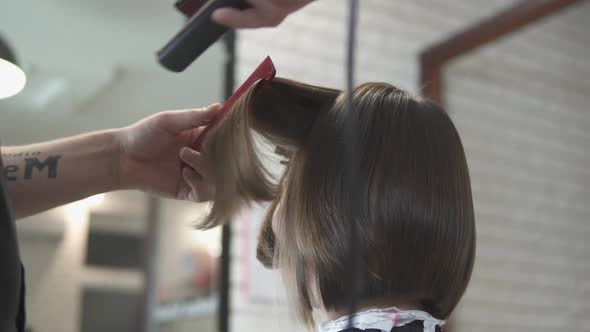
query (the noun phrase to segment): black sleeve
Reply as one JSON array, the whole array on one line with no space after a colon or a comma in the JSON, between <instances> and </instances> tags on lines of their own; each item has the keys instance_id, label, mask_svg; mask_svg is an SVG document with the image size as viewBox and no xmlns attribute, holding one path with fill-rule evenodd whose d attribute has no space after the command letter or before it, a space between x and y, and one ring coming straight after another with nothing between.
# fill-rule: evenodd
<instances>
[{"instance_id":1,"label":"black sleeve","mask_svg":"<svg viewBox=\"0 0 590 332\"><path fill-rule=\"evenodd\" d=\"M25 276L24 267L21 262L21 284L19 297L19 301L18 310L16 318L16 332L25 332L26 324L26 316L25 297L26 293L25 288Z\"/></svg>"},{"instance_id":2,"label":"black sleeve","mask_svg":"<svg viewBox=\"0 0 590 332\"><path fill-rule=\"evenodd\" d=\"M20 260L14 221L6 186L1 158L0 159L0 266L0 332L19 332L24 331L24 291L23 270Z\"/></svg>"}]
</instances>

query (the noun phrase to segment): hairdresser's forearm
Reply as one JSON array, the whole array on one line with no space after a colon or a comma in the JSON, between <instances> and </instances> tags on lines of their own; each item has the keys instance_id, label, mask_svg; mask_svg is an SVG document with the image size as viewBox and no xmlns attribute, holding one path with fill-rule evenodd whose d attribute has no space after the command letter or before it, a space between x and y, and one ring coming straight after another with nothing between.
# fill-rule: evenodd
<instances>
[{"instance_id":1,"label":"hairdresser's forearm","mask_svg":"<svg viewBox=\"0 0 590 332\"><path fill-rule=\"evenodd\" d=\"M7 181L13 208L17 219L31 215L102 192L120 189L119 172L120 161L118 131L111 130L81 135L49 142L16 147L3 147L2 152L4 164L4 174Z\"/></svg>"}]
</instances>

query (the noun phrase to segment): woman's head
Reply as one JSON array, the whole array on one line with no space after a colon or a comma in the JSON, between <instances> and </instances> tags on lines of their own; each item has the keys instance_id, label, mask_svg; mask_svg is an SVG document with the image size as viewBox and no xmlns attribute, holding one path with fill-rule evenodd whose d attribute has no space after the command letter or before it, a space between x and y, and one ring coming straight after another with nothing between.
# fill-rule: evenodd
<instances>
[{"instance_id":1,"label":"woman's head","mask_svg":"<svg viewBox=\"0 0 590 332\"><path fill-rule=\"evenodd\" d=\"M204 143L203 152L212 164L212 180L216 188L213 210L205 225L210 226L226 221L244 201L263 200L272 202L259 236L258 257L264 265L280 267L287 286L305 319L310 322L313 298L311 291L317 291L322 306L328 310L341 310L347 304L348 244L350 223L355 222L360 236L361 265L359 273L362 281L359 297L360 303L412 304L439 318L447 317L460 299L470 278L475 252L475 226L468 170L460 138L448 115L436 104L414 98L405 92L385 83L366 83L354 89L352 115L357 135L359 192L347 192L344 185L345 139L344 135L345 97L340 91L309 86L282 79L275 79L264 86L251 89L234 107L230 114L210 132ZM286 170L278 185L272 182L256 153L251 130L256 131L286 152L288 159ZM351 200L356 200L361 209L357 221L351 218Z\"/></svg>"}]
</instances>

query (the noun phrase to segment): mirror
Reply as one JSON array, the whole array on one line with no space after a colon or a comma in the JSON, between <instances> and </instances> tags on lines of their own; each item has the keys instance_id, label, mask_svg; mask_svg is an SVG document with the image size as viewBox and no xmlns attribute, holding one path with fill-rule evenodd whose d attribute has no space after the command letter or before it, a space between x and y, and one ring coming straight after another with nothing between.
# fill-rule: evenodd
<instances>
[{"instance_id":1,"label":"mirror","mask_svg":"<svg viewBox=\"0 0 590 332\"><path fill-rule=\"evenodd\" d=\"M92 131L127 126L145 117L163 110L197 108L223 101L227 55L222 40L215 44L183 73L171 73L158 64L155 53L185 24L185 18L173 6L171 1L143 0L116 1L22 0L2 4L0 35L16 56L16 61L26 76L26 85L18 95L0 100L0 135L3 145L18 145L44 141ZM147 289L144 248L155 238L148 236L148 196L138 192L115 192L75 203L17 222L23 263L26 267L28 326L31 331L85 332L124 329L151 321L153 331L183 332L192 330L198 324L200 331L217 331L217 300L216 281L220 244L219 234L202 234L192 228L189 222L197 220L206 207L198 204L163 201L157 219L161 237L152 262L158 269L152 289ZM126 321L109 325L105 309L124 304ZM144 303L149 291L157 294L154 306L148 310ZM188 301L199 309L198 313L177 308ZM115 252L126 252L112 261ZM184 310L182 315L170 314L175 310Z\"/></svg>"}]
</instances>

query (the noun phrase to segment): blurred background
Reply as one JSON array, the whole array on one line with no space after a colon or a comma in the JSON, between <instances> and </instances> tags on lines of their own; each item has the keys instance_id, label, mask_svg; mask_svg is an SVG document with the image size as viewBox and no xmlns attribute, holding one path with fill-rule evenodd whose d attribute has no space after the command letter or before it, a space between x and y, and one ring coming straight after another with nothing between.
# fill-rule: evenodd
<instances>
[{"instance_id":1,"label":"blurred background","mask_svg":"<svg viewBox=\"0 0 590 332\"><path fill-rule=\"evenodd\" d=\"M441 98L461 133L470 167L477 221L478 250L473 278L465 296L449 322L448 331L590 331L590 93L590 3L586 1L510 0L480 0L414 1L361 0L356 81L386 81L417 94L429 92L432 86L424 83L424 51L495 16L517 11L523 5L557 3L555 8L496 40L482 41L478 47L435 63ZM278 28L241 31L213 46L183 74L168 73L155 61L155 53L183 24L183 17L172 8L173 0L21 0L4 2L0 10L0 36L15 54L28 79L25 88L15 96L0 100L0 136L4 145L25 144L100 129L124 126L160 110L201 107L225 99L226 85L240 83L267 54L273 58L280 76L343 89L347 8L343 0L321 0L292 15ZM230 241L222 246L220 229L199 233L192 226L208 209L207 204L194 204L153 198L142 193L125 191L99 195L17 222L23 260L27 270L29 327L31 331L89 332L98 331L217 331L227 323L230 331L300 331L286 306L280 282L274 273L263 269L254 258L258 226L265 206L247 207L232 223ZM221 299L227 295L230 301L229 315L218 316ZM223 295L218 286L223 273L230 279L229 294ZM230 268L220 271L224 249ZM498 21L499 30L509 21Z\"/></svg>"}]
</instances>

